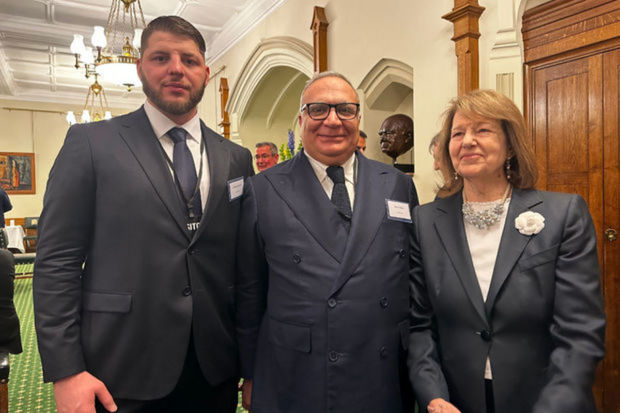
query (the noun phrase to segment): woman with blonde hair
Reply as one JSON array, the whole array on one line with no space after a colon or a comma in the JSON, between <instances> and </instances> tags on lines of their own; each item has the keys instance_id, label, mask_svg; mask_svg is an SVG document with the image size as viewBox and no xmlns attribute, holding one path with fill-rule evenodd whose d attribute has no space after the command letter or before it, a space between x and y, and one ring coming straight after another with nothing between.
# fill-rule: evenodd
<instances>
[{"instance_id":1,"label":"woman with blonde hair","mask_svg":"<svg viewBox=\"0 0 620 413\"><path fill-rule=\"evenodd\" d=\"M454 99L446 112L438 144L438 152L443 175L448 177L436 200L415 209L412 257L415 265L410 275L412 328L409 344L409 373L419 405L430 412L497 413L544 413L595 412L592 388L596 366L604 354L604 334L605 320L600 289L595 230L586 203L579 195L536 191L537 167L522 115L510 99L495 91L478 90Z\"/></svg>"}]
</instances>

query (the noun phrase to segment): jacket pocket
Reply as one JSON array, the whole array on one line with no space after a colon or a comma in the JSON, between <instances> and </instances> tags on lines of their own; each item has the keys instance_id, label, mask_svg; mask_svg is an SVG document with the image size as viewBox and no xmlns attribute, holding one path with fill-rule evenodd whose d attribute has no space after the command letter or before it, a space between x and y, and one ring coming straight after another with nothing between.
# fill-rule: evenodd
<instances>
[{"instance_id":1,"label":"jacket pocket","mask_svg":"<svg viewBox=\"0 0 620 413\"><path fill-rule=\"evenodd\" d=\"M269 321L269 338L272 343L283 347L306 353L310 353L311 349L311 330L310 326L306 326L287 323L270 318Z\"/></svg>"},{"instance_id":2,"label":"jacket pocket","mask_svg":"<svg viewBox=\"0 0 620 413\"><path fill-rule=\"evenodd\" d=\"M529 256L525 257L520 260L518 265L520 270L523 272L534 267L553 261L557 258L557 254L559 246L559 243L550 248Z\"/></svg>"},{"instance_id":3,"label":"jacket pocket","mask_svg":"<svg viewBox=\"0 0 620 413\"><path fill-rule=\"evenodd\" d=\"M83 311L100 312L106 312L127 313L130 311L132 302L132 295L128 293L124 294L93 292L83 292Z\"/></svg>"}]
</instances>

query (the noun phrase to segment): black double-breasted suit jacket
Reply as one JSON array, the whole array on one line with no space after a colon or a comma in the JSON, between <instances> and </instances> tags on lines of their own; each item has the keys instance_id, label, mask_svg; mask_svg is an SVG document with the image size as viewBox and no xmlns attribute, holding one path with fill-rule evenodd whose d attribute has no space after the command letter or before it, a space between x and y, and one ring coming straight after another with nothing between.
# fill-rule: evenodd
<instances>
[{"instance_id":1,"label":"black double-breasted suit jacket","mask_svg":"<svg viewBox=\"0 0 620 413\"><path fill-rule=\"evenodd\" d=\"M252 411L257 413L378 412L402 412L399 369L409 328L408 308L409 304L408 287L410 223L390 218L387 212L387 202L400 202L409 213L418 201L411 178L391 167L357 155L357 177L352 221L348 235L340 215L325 193L304 153L300 153L290 161L271 168L248 180L244 195L240 228L239 275L237 286L237 314L242 376L253 379Z\"/></svg>"},{"instance_id":2,"label":"black double-breasted suit jacket","mask_svg":"<svg viewBox=\"0 0 620 413\"><path fill-rule=\"evenodd\" d=\"M450 401L464 413L486 412L484 375L486 358L490 359L496 413L544 413L595 412L591 388L597 363L603 357L605 320L600 288L595 231L585 201L577 195L513 189L487 298L483 298L473 265L463 222L461 193L421 206L414 211L413 265L411 274L412 322L409 349L410 377L420 406L425 408L433 398L440 397ZM515 218L527 211L538 213L544 220L544 228L537 234L523 234L515 227Z\"/></svg>"},{"instance_id":3,"label":"black double-breasted suit jacket","mask_svg":"<svg viewBox=\"0 0 620 413\"><path fill-rule=\"evenodd\" d=\"M158 399L169 393L177 383L192 335L200 365L208 381L214 386L238 374L238 359L233 316L235 254L241 197L230 197L229 181L254 174L250 151L230 142L201 124L202 134L209 163L210 188L199 229L193 233L188 228L187 213L157 139L142 107L135 112L106 121L72 126L51 170L39 225L39 235L34 280L35 321L45 380L52 381L86 370L104 382L114 397L133 399Z\"/></svg>"}]
</instances>

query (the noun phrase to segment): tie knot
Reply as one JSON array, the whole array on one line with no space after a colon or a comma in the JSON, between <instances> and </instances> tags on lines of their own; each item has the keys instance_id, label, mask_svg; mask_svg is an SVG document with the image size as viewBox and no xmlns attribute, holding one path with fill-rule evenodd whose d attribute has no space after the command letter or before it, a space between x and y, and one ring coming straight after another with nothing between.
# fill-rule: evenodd
<instances>
[{"instance_id":1,"label":"tie knot","mask_svg":"<svg viewBox=\"0 0 620 413\"><path fill-rule=\"evenodd\" d=\"M185 141L187 136L187 132L185 129L176 127L169 130L168 134L175 144L181 142Z\"/></svg>"},{"instance_id":2,"label":"tie knot","mask_svg":"<svg viewBox=\"0 0 620 413\"><path fill-rule=\"evenodd\" d=\"M344 169L340 166L329 166L326 171L328 175L333 182L335 184L345 183L344 174Z\"/></svg>"}]
</instances>

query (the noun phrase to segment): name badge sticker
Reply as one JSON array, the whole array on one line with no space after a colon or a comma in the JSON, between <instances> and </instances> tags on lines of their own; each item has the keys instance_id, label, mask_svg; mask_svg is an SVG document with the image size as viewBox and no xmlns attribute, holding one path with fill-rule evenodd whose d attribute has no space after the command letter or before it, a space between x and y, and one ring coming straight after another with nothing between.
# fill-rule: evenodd
<instances>
[{"instance_id":1,"label":"name badge sticker","mask_svg":"<svg viewBox=\"0 0 620 413\"><path fill-rule=\"evenodd\" d=\"M231 202L240 197L243 193L244 183L244 177L240 177L235 179L227 181L228 187L229 197L229 201Z\"/></svg>"},{"instance_id":2,"label":"name badge sticker","mask_svg":"<svg viewBox=\"0 0 620 413\"><path fill-rule=\"evenodd\" d=\"M388 219L410 223L412 222L411 215L408 203L387 199L384 200L386 201L387 215Z\"/></svg>"}]
</instances>

